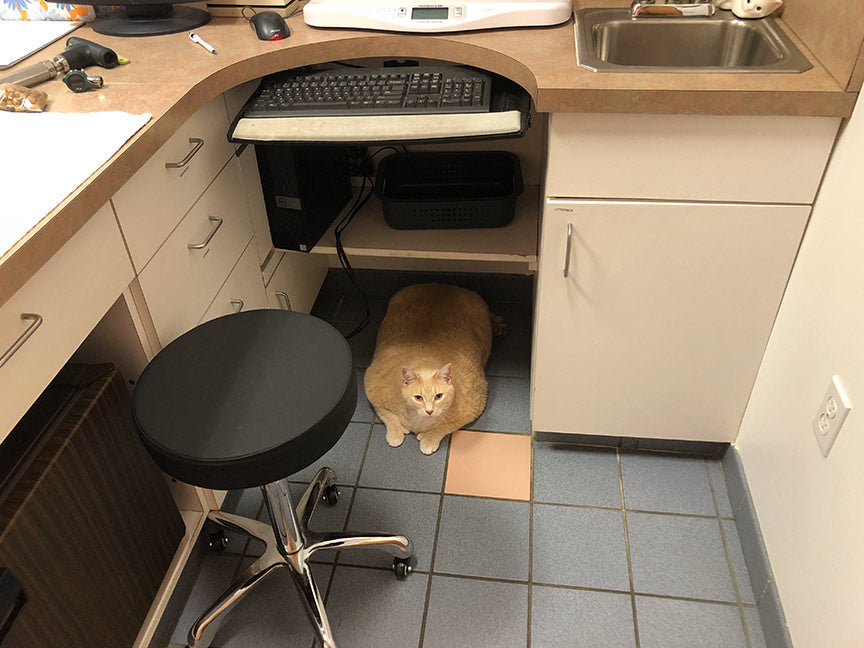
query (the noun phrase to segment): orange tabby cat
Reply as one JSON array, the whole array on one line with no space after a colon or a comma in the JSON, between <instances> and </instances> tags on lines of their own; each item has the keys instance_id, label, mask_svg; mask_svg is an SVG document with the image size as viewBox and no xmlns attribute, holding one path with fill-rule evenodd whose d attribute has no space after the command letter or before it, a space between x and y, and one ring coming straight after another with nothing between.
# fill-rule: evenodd
<instances>
[{"instance_id":1,"label":"orange tabby cat","mask_svg":"<svg viewBox=\"0 0 864 648\"><path fill-rule=\"evenodd\" d=\"M435 452L444 437L476 419L485 407L487 395L484 367L491 350L492 329L488 307L480 296L469 290L452 285L422 284L407 287L392 297L378 333L374 357L365 374L365 389L369 401L386 426L386 440L393 448L402 444L405 435L414 432L420 442L421 453L428 454Z\"/></svg>"}]
</instances>

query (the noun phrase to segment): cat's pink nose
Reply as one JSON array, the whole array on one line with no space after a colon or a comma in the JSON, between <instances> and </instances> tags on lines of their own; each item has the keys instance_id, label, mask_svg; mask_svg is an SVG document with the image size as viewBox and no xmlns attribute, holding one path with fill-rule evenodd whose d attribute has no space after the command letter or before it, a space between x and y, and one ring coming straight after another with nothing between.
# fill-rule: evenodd
<instances>
[{"instance_id":1,"label":"cat's pink nose","mask_svg":"<svg viewBox=\"0 0 864 648\"><path fill-rule=\"evenodd\" d=\"M434 410L430 410L428 409L427 408L426 413L431 416L432 415Z\"/></svg>"}]
</instances>

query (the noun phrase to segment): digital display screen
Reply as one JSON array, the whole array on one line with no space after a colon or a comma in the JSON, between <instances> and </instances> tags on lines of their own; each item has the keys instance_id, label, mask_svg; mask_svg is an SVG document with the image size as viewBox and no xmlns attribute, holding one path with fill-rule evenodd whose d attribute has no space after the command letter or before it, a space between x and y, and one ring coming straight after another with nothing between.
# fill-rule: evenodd
<instances>
[{"instance_id":1,"label":"digital display screen","mask_svg":"<svg viewBox=\"0 0 864 648\"><path fill-rule=\"evenodd\" d=\"M448 7L441 8L415 7L412 8L411 19L415 20L430 19L448 19Z\"/></svg>"}]
</instances>

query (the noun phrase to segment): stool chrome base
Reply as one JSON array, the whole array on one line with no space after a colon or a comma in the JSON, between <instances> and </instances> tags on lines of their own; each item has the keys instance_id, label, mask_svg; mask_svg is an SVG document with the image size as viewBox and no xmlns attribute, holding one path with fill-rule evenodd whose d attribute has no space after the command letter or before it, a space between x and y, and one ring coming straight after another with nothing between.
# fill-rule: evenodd
<instances>
[{"instance_id":1,"label":"stool chrome base","mask_svg":"<svg viewBox=\"0 0 864 648\"><path fill-rule=\"evenodd\" d=\"M269 513L271 524L219 511L212 511L208 518L223 527L250 535L264 542L266 547L262 556L245 570L223 595L202 614L189 631L187 648L208 648L216 633L222 618L248 593L270 573L284 567L288 569L299 592L322 648L336 648L321 595L312 577L308 559L318 550L365 547L383 550L399 559L408 561L413 558L412 543L406 536L371 533L360 535L344 535L340 533L324 533L309 531L308 524L316 506L322 499L325 488L336 479L331 468L322 468L300 498L296 510L292 507L287 479L261 486Z\"/></svg>"}]
</instances>

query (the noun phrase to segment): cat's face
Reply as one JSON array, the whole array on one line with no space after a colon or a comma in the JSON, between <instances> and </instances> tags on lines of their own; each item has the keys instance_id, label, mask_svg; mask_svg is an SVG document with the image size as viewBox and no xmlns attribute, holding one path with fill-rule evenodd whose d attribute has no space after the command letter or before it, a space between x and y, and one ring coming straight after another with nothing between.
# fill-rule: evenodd
<instances>
[{"instance_id":1,"label":"cat's face","mask_svg":"<svg viewBox=\"0 0 864 648\"><path fill-rule=\"evenodd\" d=\"M451 365L448 364L436 371L414 371L402 366L402 394L409 406L416 409L418 415L425 417L434 417L439 415L448 408L452 400L454 390L451 380Z\"/></svg>"},{"instance_id":2,"label":"cat's face","mask_svg":"<svg viewBox=\"0 0 864 648\"><path fill-rule=\"evenodd\" d=\"M769 15L777 9L783 4L783 0L733 0L731 6L733 13L740 18L760 18Z\"/></svg>"}]
</instances>

